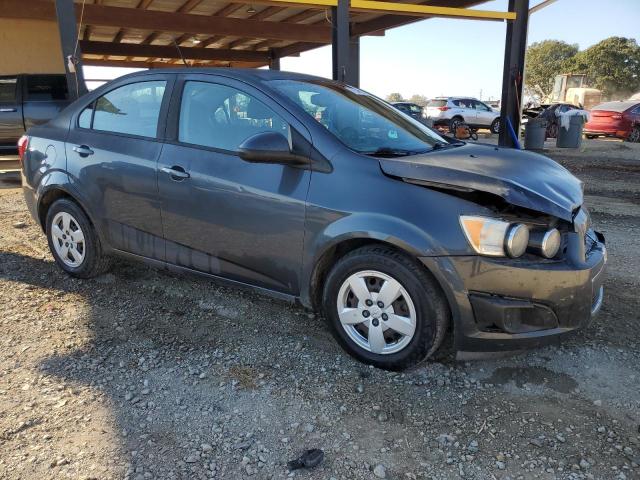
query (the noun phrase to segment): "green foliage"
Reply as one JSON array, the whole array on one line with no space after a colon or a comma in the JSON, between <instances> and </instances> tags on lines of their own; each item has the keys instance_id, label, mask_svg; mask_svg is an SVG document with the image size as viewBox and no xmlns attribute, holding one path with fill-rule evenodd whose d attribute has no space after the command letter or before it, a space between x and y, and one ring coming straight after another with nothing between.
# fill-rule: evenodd
<instances>
[{"instance_id":1,"label":"green foliage","mask_svg":"<svg viewBox=\"0 0 640 480\"><path fill-rule=\"evenodd\" d=\"M396 102L400 102L404 101L402 96L400 93L394 92L395 93L390 93L386 98L387 101L391 103Z\"/></svg>"},{"instance_id":2,"label":"green foliage","mask_svg":"<svg viewBox=\"0 0 640 480\"><path fill-rule=\"evenodd\" d=\"M409 102L411 102L422 107L426 107L427 103L428 103L428 99L425 95L415 94L410 97Z\"/></svg>"},{"instance_id":3,"label":"green foliage","mask_svg":"<svg viewBox=\"0 0 640 480\"><path fill-rule=\"evenodd\" d=\"M567 73L567 68L569 68L569 60L577 54L579 49L577 44L572 45L563 41L553 40L547 40L534 43L527 48L526 57L526 63L525 86L532 89L537 85L547 94L551 92L555 76L562 73Z\"/></svg>"},{"instance_id":4,"label":"green foliage","mask_svg":"<svg viewBox=\"0 0 640 480\"><path fill-rule=\"evenodd\" d=\"M620 96L622 98L640 89L640 48L635 39L620 37L610 37L587 49L576 54L568 63L568 72L573 73L587 73L589 86L600 89L606 97Z\"/></svg>"}]
</instances>

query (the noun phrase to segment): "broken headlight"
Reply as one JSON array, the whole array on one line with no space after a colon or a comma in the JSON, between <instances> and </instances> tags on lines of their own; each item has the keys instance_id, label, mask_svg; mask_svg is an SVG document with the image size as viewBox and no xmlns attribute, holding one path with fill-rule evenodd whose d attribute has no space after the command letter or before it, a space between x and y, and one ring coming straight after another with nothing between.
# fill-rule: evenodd
<instances>
[{"instance_id":1,"label":"broken headlight","mask_svg":"<svg viewBox=\"0 0 640 480\"><path fill-rule=\"evenodd\" d=\"M460 216L460 222L463 230L469 243L478 254L490 256L508 256L514 258L519 257L525 253L529 242L529 229L525 224L519 223L512 223L493 218L477 216Z\"/></svg>"}]
</instances>

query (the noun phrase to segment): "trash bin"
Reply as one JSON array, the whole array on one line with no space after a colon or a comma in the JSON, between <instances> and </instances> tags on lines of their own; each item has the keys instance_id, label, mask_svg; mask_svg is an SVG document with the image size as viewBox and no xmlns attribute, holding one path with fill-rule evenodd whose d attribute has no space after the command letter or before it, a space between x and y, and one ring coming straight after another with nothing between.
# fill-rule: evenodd
<instances>
[{"instance_id":1,"label":"trash bin","mask_svg":"<svg viewBox=\"0 0 640 480\"><path fill-rule=\"evenodd\" d=\"M546 137L547 121L542 118L532 118L527 123L525 127L524 140L524 146L526 150L543 150Z\"/></svg>"},{"instance_id":2,"label":"trash bin","mask_svg":"<svg viewBox=\"0 0 640 480\"><path fill-rule=\"evenodd\" d=\"M558 129L556 144L557 148L577 148L581 147L583 126L585 122L584 116L579 114L573 114L567 115L566 113L560 115L560 122Z\"/></svg>"}]
</instances>

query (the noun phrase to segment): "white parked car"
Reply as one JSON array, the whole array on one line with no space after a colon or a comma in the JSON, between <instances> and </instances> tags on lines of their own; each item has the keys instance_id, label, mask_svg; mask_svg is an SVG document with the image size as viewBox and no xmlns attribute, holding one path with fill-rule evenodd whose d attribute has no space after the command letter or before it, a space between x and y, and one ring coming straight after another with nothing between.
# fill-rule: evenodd
<instances>
[{"instance_id":1,"label":"white parked car","mask_svg":"<svg viewBox=\"0 0 640 480\"><path fill-rule=\"evenodd\" d=\"M495 134L499 133L500 125L500 112L484 103L474 98L468 97L436 97L429 102L425 110L425 118L431 119L435 125L448 125L453 133L458 124L463 122L474 128L488 128Z\"/></svg>"}]
</instances>

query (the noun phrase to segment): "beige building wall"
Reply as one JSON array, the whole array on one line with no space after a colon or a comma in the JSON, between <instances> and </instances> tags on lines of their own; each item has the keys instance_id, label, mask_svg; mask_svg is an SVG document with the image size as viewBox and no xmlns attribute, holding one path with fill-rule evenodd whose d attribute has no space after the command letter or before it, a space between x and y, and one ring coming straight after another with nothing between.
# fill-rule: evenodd
<instances>
[{"instance_id":1,"label":"beige building wall","mask_svg":"<svg viewBox=\"0 0 640 480\"><path fill-rule=\"evenodd\" d=\"M0 74L37 73L65 73L62 57L58 28L56 22L48 21L0 18Z\"/></svg>"}]
</instances>

